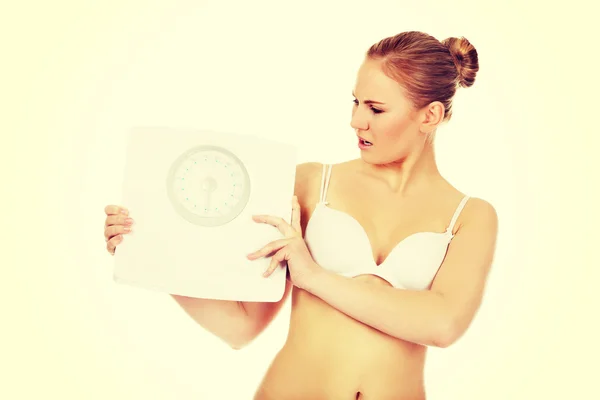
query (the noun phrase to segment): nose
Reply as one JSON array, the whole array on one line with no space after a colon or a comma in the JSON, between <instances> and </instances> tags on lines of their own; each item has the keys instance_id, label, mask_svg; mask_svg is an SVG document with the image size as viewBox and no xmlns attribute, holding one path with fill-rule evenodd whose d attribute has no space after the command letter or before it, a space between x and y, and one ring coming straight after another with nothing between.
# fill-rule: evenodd
<instances>
[{"instance_id":1,"label":"nose","mask_svg":"<svg viewBox=\"0 0 600 400\"><path fill-rule=\"evenodd\" d=\"M353 129L357 131L359 130L363 130L363 131L368 129L368 122L367 118L363 112L355 106L352 113L351 123L350 124Z\"/></svg>"}]
</instances>

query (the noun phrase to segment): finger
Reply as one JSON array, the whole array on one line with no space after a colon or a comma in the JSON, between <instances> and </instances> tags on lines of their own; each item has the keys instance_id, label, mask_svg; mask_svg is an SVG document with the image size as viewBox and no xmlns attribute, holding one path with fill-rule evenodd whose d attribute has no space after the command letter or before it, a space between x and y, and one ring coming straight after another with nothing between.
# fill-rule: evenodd
<instances>
[{"instance_id":1,"label":"finger","mask_svg":"<svg viewBox=\"0 0 600 400\"><path fill-rule=\"evenodd\" d=\"M283 247L285 248L280 249L272 258L268 268L263 272L263 277L267 277L271 275L275 270L277 268L282 265L280 264L285 261L287 257L287 248Z\"/></svg>"},{"instance_id":2,"label":"finger","mask_svg":"<svg viewBox=\"0 0 600 400\"><path fill-rule=\"evenodd\" d=\"M277 228L285 237L289 237L294 236L295 230L284 220L280 217L271 216L267 215L254 215L253 218L254 222L266 223L271 225Z\"/></svg>"},{"instance_id":3,"label":"finger","mask_svg":"<svg viewBox=\"0 0 600 400\"><path fill-rule=\"evenodd\" d=\"M301 233L302 228L301 227L301 210L300 205L298 201L297 196L293 196L293 199L291 225L292 227L296 232Z\"/></svg>"},{"instance_id":4,"label":"finger","mask_svg":"<svg viewBox=\"0 0 600 400\"><path fill-rule=\"evenodd\" d=\"M247 257L252 260L268 256L274 252L279 250L285 246L290 242L291 239L285 238L283 239L279 239L272 242L268 244L259 250L255 252L248 254Z\"/></svg>"},{"instance_id":5,"label":"finger","mask_svg":"<svg viewBox=\"0 0 600 400\"><path fill-rule=\"evenodd\" d=\"M126 215L121 214L119 215L110 215L106 217L105 222L105 228L109 226L116 225L122 225L131 226L134 222L132 218L131 218Z\"/></svg>"},{"instance_id":6,"label":"finger","mask_svg":"<svg viewBox=\"0 0 600 400\"><path fill-rule=\"evenodd\" d=\"M105 214L108 215L117 215L119 214L128 215L129 211L124 207L116 205L109 205L105 207Z\"/></svg>"},{"instance_id":7,"label":"finger","mask_svg":"<svg viewBox=\"0 0 600 400\"><path fill-rule=\"evenodd\" d=\"M111 255L115 255L116 246L121 243L123 239L122 235L119 235L112 238L108 241L106 246L107 250Z\"/></svg>"},{"instance_id":8,"label":"finger","mask_svg":"<svg viewBox=\"0 0 600 400\"><path fill-rule=\"evenodd\" d=\"M105 240L107 241L111 240L114 236L131 233L132 228L129 226L118 225L114 225L105 228L104 233Z\"/></svg>"}]
</instances>

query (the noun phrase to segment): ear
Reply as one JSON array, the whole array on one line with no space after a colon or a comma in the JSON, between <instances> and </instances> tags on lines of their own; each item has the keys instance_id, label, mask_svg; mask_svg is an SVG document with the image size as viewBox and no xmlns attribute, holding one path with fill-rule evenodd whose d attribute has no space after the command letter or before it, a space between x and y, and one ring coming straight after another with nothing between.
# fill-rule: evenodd
<instances>
[{"instance_id":1,"label":"ear","mask_svg":"<svg viewBox=\"0 0 600 400\"><path fill-rule=\"evenodd\" d=\"M443 121L445 116L445 109L442 103L438 101L435 101L422 108L421 115L422 115L420 128L420 132L426 134L432 134Z\"/></svg>"}]
</instances>

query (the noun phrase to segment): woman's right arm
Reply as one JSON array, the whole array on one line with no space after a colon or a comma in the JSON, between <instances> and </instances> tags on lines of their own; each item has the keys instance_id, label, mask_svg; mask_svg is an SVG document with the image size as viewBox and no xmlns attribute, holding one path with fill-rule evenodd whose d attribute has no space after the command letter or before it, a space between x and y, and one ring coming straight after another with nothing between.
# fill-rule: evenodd
<instances>
[{"instance_id":1,"label":"woman's right arm","mask_svg":"<svg viewBox=\"0 0 600 400\"><path fill-rule=\"evenodd\" d=\"M231 347L235 349L240 349L252 342L274 319L288 298L292 288L291 282L287 281L283 297L277 302L243 302L197 298L171 294L172 297L186 313L190 317L202 327L224 341ZM114 254L116 246L123 240L122 235L128 232L124 229L128 226L126 214L121 213L121 208L117 206L108 206L105 210L107 217L105 227L105 236L109 253ZM315 169L316 163L304 163L297 166L296 171L295 192L304 214L306 193L310 176ZM302 215L302 221L306 220Z\"/></svg>"},{"instance_id":2,"label":"woman's right arm","mask_svg":"<svg viewBox=\"0 0 600 400\"><path fill-rule=\"evenodd\" d=\"M189 297L171 294L173 298L191 318L205 329L221 339L234 349L241 349L251 342L268 326L278 313L287 299L292 287L291 282L287 281L283 297L277 302L246 302L206 299Z\"/></svg>"}]
</instances>

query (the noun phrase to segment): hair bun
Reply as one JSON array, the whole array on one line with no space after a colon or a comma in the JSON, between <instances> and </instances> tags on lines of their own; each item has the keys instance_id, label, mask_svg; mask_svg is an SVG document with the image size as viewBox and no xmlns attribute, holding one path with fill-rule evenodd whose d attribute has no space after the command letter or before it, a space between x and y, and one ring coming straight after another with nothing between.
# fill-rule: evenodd
<instances>
[{"instance_id":1,"label":"hair bun","mask_svg":"<svg viewBox=\"0 0 600 400\"><path fill-rule=\"evenodd\" d=\"M458 72L458 81L461 86L466 88L472 86L475 80L476 74L479 68L477 52L475 48L466 38L462 37L460 38L450 37L441 42L449 51L453 59Z\"/></svg>"}]
</instances>

